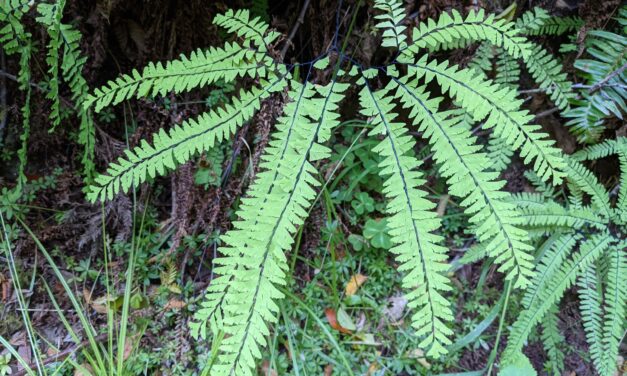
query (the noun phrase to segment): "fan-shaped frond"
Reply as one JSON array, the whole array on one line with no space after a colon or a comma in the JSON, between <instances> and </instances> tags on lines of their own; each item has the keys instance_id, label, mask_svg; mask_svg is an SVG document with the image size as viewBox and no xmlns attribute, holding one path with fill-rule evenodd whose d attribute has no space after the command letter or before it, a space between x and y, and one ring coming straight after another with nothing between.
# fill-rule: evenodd
<instances>
[{"instance_id":1,"label":"fan-shaped frond","mask_svg":"<svg viewBox=\"0 0 627 376\"><path fill-rule=\"evenodd\" d=\"M493 128L495 135L505 140L509 146L515 150L520 149L520 153L526 164L535 159L533 167L537 174L546 180L552 177L554 184L558 184L564 176L562 170L565 166L558 149L554 147L554 141L544 139L546 134L538 131L541 126L528 124L534 117L519 108L521 101L517 99L515 92L477 77L471 70L448 66L446 61L439 64L435 61L427 63L426 55L414 64L408 64L410 75L414 75L418 78L424 77L427 83L435 78L443 90L460 102L463 107L473 115L475 120L486 118L484 128Z\"/></svg>"},{"instance_id":2,"label":"fan-shaped frond","mask_svg":"<svg viewBox=\"0 0 627 376\"><path fill-rule=\"evenodd\" d=\"M402 49L407 46L405 32L406 28L403 24L405 17L405 12L402 1L396 0L376 0L374 7L386 12L375 16L375 19L382 20L382 22L377 23L375 26L383 31L382 47L392 47Z\"/></svg>"},{"instance_id":3,"label":"fan-shaped frond","mask_svg":"<svg viewBox=\"0 0 627 376\"><path fill-rule=\"evenodd\" d=\"M585 270L609 247L613 240L608 233L601 233L592 236L581 243L579 251L570 258L565 260L549 280L545 283L545 287L538 292L537 297L531 305L520 313L512 326L508 340L507 346L503 353L503 363L506 364L514 360L516 356L521 350L530 332L545 314L562 296L565 290L571 287L580 273Z\"/></svg>"},{"instance_id":4,"label":"fan-shaped frond","mask_svg":"<svg viewBox=\"0 0 627 376\"><path fill-rule=\"evenodd\" d=\"M526 232L515 225L517 213L514 205L504 201L510 194L499 190L504 186L504 181L497 181L498 173L485 171L491 164L468 129L459 124L459 117L447 118L447 113L438 113L438 105L443 98L429 99L424 87L419 87L416 79L408 83L408 77L400 79L393 77L388 89L394 89L404 106L411 109L410 116L419 129L429 140L434 151L434 158L441 165L440 174L447 179L450 194L464 199L461 203L467 213L472 214L471 221L475 226L478 239L486 244L486 251L488 255L495 258L497 263L502 264L500 271L506 274L506 280L515 280L516 287L523 287L527 285L532 274L532 257L528 252L533 248L526 243Z\"/></svg>"},{"instance_id":5,"label":"fan-shaped frond","mask_svg":"<svg viewBox=\"0 0 627 376\"><path fill-rule=\"evenodd\" d=\"M125 156L119 158L117 162L110 165L106 173L96 177L88 193L88 199L93 202L99 200L110 199L120 191L127 192L131 186L135 187L145 181L148 177L153 178L158 175L163 175L169 169L174 168L177 163L183 163L189 160L191 156L199 152L209 149L229 135L234 133L237 127L249 120L260 107L261 100L269 96L271 92L281 90L285 85L284 77L274 78L273 82L261 82L262 88L254 88L248 92L242 91L239 99L233 99L232 104L227 104L224 109L220 109L203 114L194 120L189 120L175 126L168 132L161 130L153 136L153 146L144 141L132 150L127 150Z\"/></svg>"},{"instance_id":6,"label":"fan-shaped frond","mask_svg":"<svg viewBox=\"0 0 627 376\"><path fill-rule=\"evenodd\" d=\"M451 289L448 279L445 275L448 268L446 264L446 249L440 245L442 237L432 232L440 227L440 220L432 210L435 205L425 198L426 193L417 187L425 183L417 169L420 163L412 153L415 143L402 123L395 121L397 116L393 111L394 104L388 88L373 92L364 77L362 77L363 88L360 93L361 113L370 118L374 128L370 134L385 137L374 149L383 159L380 165L381 175L388 178L384 184L384 194L388 200L387 211L389 213L388 226L395 247L391 249L401 264L399 270L407 272L403 280L403 287L411 290L406 296L409 301L409 307L417 309L412 318L412 325L416 330L416 336L425 337L419 346L427 350L427 355L435 357L446 353L445 346L451 343L449 337L454 333L444 324L453 319L449 301L440 293Z\"/></svg>"},{"instance_id":7,"label":"fan-shaped frond","mask_svg":"<svg viewBox=\"0 0 627 376\"><path fill-rule=\"evenodd\" d=\"M183 55L177 60L168 61L164 67L161 63L151 63L142 70L141 75L136 69L129 75L122 75L114 81L110 81L107 85L97 89L88 98L85 105L90 106L95 105L95 110L99 111L106 106L119 103L135 96L139 97L163 95L169 92L179 93L214 83L219 80L226 82L231 82L238 78L246 76L254 77L256 76L265 77L272 60L267 55L236 44L226 43L224 48L217 48L213 47L206 51L198 50L187 57Z\"/></svg>"}]
</instances>

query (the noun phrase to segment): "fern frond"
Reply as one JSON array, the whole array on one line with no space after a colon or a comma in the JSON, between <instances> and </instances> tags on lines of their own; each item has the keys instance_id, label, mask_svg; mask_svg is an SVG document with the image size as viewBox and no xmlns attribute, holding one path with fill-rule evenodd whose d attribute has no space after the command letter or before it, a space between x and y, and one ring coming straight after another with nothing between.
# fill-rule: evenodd
<instances>
[{"instance_id":1,"label":"fern frond","mask_svg":"<svg viewBox=\"0 0 627 376\"><path fill-rule=\"evenodd\" d=\"M610 246L613 241L612 237L607 233L600 233L592 236L582 242L577 253L570 258L563 262L559 268L545 285L546 287L539 291L537 297L531 305L520 313L517 319L511 328L510 334L507 345L503 353L503 363L506 364L514 360L516 356L521 350L530 332L551 307L553 305L557 303L567 289L572 286L579 274L586 269Z\"/></svg>"},{"instance_id":2,"label":"fern frond","mask_svg":"<svg viewBox=\"0 0 627 376\"><path fill-rule=\"evenodd\" d=\"M87 57L81 55L79 42L81 38L81 33L70 25L61 23L62 14L65 4L65 0L60 0L53 4L40 3L37 8L40 15L36 20L46 26L50 39L47 50L47 61L50 75L49 90L46 97L52 101L51 114L52 125L51 132L60 123L60 105L59 86L61 77L69 86L80 117L80 125L78 135L78 142L85 147L81 160L86 178L90 181L94 171L93 157L95 145L95 127L89 110L84 104L87 99L89 89L82 73Z\"/></svg>"},{"instance_id":3,"label":"fern frond","mask_svg":"<svg viewBox=\"0 0 627 376\"><path fill-rule=\"evenodd\" d=\"M32 89L30 83L31 75L30 66L30 62L32 50L32 45L29 38L20 42L21 47L19 64L20 68L18 76L18 82L20 89L25 92L25 98L24 103L20 110L22 117L22 132L19 137L20 143L20 147L17 152L18 160L19 160L17 189L20 191L27 181L25 170L27 162L28 142L30 135L30 117L31 113L30 108Z\"/></svg>"},{"instance_id":4,"label":"fern frond","mask_svg":"<svg viewBox=\"0 0 627 376\"><path fill-rule=\"evenodd\" d=\"M425 183L417 170L420 163L413 154L413 147L415 143L402 123L395 121L397 115L393 111L392 95L388 95L389 87L375 92L371 90L367 81L362 77L359 81L364 85L360 93L361 113L370 118L374 128L370 133L372 136L381 135L385 138L373 149L384 159L380 164L382 177L386 177L383 193L389 201L386 210L389 214L388 225L394 246L390 251L397 255L397 259L401 264L399 270L408 272L403 279L403 288L411 290L406 296L409 301L409 307L417 309L412 318L412 325L416 330L416 335L424 338L418 346L426 350L429 356L436 357L447 352L445 346L451 343L449 337L454 333L444 324L453 319L449 302L441 293L451 289L449 280L445 275L448 268L446 262L446 249L441 246L442 237L432 232L440 227L440 220L432 210L435 205L426 198L426 193L417 187Z\"/></svg>"},{"instance_id":5,"label":"fern frond","mask_svg":"<svg viewBox=\"0 0 627 376\"><path fill-rule=\"evenodd\" d=\"M531 192L521 192L517 193L514 193L510 195L509 201L515 203L517 207L522 208L539 208L543 207L546 203L547 199L548 198L541 193Z\"/></svg>"},{"instance_id":6,"label":"fern frond","mask_svg":"<svg viewBox=\"0 0 627 376\"><path fill-rule=\"evenodd\" d=\"M518 84L520 77L521 72L520 67L516 59L509 55L508 54L500 53L498 58L496 62L496 74L494 80L495 83L514 90L518 90Z\"/></svg>"},{"instance_id":7,"label":"fern frond","mask_svg":"<svg viewBox=\"0 0 627 376\"><path fill-rule=\"evenodd\" d=\"M526 290L522 300L523 307L528 309L536 305L542 294L547 288L548 283L553 280L553 278L559 269L570 254L577 242L581 239L580 235L571 232L563 234L558 233L550 238L551 242L550 246L545 250L535 268L535 275L530 286Z\"/></svg>"},{"instance_id":8,"label":"fern frond","mask_svg":"<svg viewBox=\"0 0 627 376\"><path fill-rule=\"evenodd\" d=\"M627 223L627 149L622 149L619 153L619 160L621 173L620 176L620 186L619 190L616 210L617 212L617 216L623 223ZM625 144L627 145L627 141Z\"/></svg>"},{"instance_id":9,"label":"fern frond","mask_svg":"<svg viewBox=\"0 0 627 376\"><path fill-rule=\"evenodd\" d=\"M482 74L486 79L488 72L492 72L492 60L496 54L495 47L488 43L481 43L475 52L474 56L468 64L468 67L475 70L478 74Z\"/></svg>"},{"instance_id":10,"label":"fern frond","mask_svg":"<svg viewBox=\"0 0 627 376\"><path fill-rule=\"evenodd\" d=\"M545 364L549 368L553 375L558 376L562 375L564 368L565 353L559 347L564 343L565 339L559 331L558 323L559 319L557 313L558 313L558 309L557 305L553 305L549 310L545 316L542 323L542 333L541 337L544 348L548 356L548 360Z\"/></svg>"},{"instance_id":11,"label":"fern frond","mask_svg":"<svg viewBox=\"0 0 627 376\"><path fill-rule=\"evenodd\" d=\"M224 256L215 260L215 271L222 276L213 280L208 289L203 308L196 312L192 332L196 336L205 336L206 321L210 323L213 333L223 329L230 336L224 340L212 374L221 375L237 374L250 375L256 358L260 357L260 347L265 345L265 337L269 331L265 323L275 321L278 308L275 301L283 296L275 287L284 283L284 271L287 267L283 253L293 243L292 236L298 225L302 224L315 193L311 187L319 184L313 176L315 169L310 162L329 156L330 150L317 143L329 140L332 128L339 123L337 109L346 85L333 82L326 87L317 89L324 99L311 98L314 94L313 85L307 83L302 85L294 81L288 96L293 100L287 104L272 141L264 152L262 167L264 171L258 174L247 198L243 200L238 213L241 218L223 238L226 246L220 249Z\"/></svg>"},{"instance_id":12,"label":"fern frond","mask_svg":"<svg viewBox=\"0 0 627 376\"><path fill-rule=\"evenodd\" d=\"M515 58L521 57L526 58L530 55L531 51L524 37L519 36L519 31L514 28L514 24L501 20L495 20L493 13L486 17L483 10L476 12L472 10L464 20L457 10L452 10L452 17L447 13L442 13L437 22L430 19L426 22L413 29L412 42L406 50L415 55L423 48L433 50L456 48L469 44L470 42L487 41L496 46L502 48Z\"/></svg>"},{"instance_id":13,"label":"fern frond","mask_svg":"<svg viewBox=\"0 0 627 376\"><path fill-rule=\"evenodd\" d=\"M570 120L565 125L572 127L575 134L580 142L594 142L599 138L603 130L603 120L608 117L615 116L622 119L623 113L627 112L627 93L625 86L627 79L627 72L624 68L627 63L627 36L606 31L594 30L587 33L586 44L589 58L577 60L573 65L579 70L589 86L602 84L593 91L585 89L582 93L582 99L573 103L577 105L563 115Z\"/></svg>"},{"instance_id":14,"label":"fern frond","mask_svg":"<svg viewBox=\"0 0 627 376\"><path fill-rule=\"evenodd\" d=\"M81 54L80 45L81 33L70 25L62 24L60 27L60 31L64 45L63 60L61 64L61 70L65 81L70 88L72 99L76 104L76 108L80 117L80 122L78 136L78 141L84 148L81 160L85 177L87 182L91 182L95 168L94 162L95 138L95 127L91 111L86 104L89 96L89 87L82 73L87 58Z\"/></svg>"},{"instance_id":15,"label":"fern frond","mask_svg":"<svg viewBox=\"0 0 627 376\"><path fill-rule=\"evenodd\" d=\"M602 369L604 356L601 333L602 327L603 312L602 307L602 300L600 292L601 287L598 281L596 268L593 263L583 272L578 281L578 290L580 298L580 310L584 329L589 347L589 352L594 364L597 369ZM602 376L608 374L601 372Z\"/></svg>"},{"instance_id":16,"label":"fern frond","mask_svg":"<svg viewBox=\"0 0 627 376\"><path fill-rule=\"evenodd\" d=\"M89 188L88 199L93 202L99 200L110 199L120 191L127 192L130 187L135 187L145 181L148 177L153 178L158 175L163 175L169 169L174 168L177 163L184 163L197 153L205 151L235 132L236 128L250 119L259 108L261 101L269 96L271 92L281 90L285 85L284 77L276 78L271 82L261 81L262 88L254 88L249 92L242 91L239 98L234 99L222 109L202 114L196 120L189 120L175 126L168 132L161 130L153 136L153 145L148 144L144 139L138 147L126 151L126 156L119 158L117 162L110 165L106 173L96 177L93 184Z\"/></svg>"},{"instance_id":17,"label":"fern frond","mask_svg":"<svg viewBox=\"0 0 627 376\"><path fill-rule=\"evenodd\" d=\"M179 93L214 83L218 81L231 82L241 77L248 76L253 78L257 76L262 78L266 77L268 67L272 65L272 59L265 54L257 52L234 43L226 43L224 48L213 47L206 51L200 50L191 53L189 57L183 55L177 60L168 61L164 67L161 63L151 63L142 70L141 75L136 69L129 75L122 75L101 88L96 89L86 100L85 106L95 105L96 112L109 105L114 105L135 96L140 97L164 95L170 92Z\"/></svg>"},{"instance_id":18,"label":"fern frond","mask_svg":"<svg viewBox=\"0 0 627 376\"><path fill-rule=\"evenodd\" d=\"M470 220L477 227L475 231L480 242L485 242L487 255L495 258L497 263L502 264L500 271L506 274L506 280L515 280L515 287L523 287L527 285L532 274L532 257L528 252L533 248L526 243L526 232L515 225L517 213L514 205L503 201L510 195L500 190L504 186L504 181L497 181L498 173L485 171L492 164L485 154L480 152L481 146L477 144L476 139L466 127L461 126L459 117L447 119L447 113L438 113L438 105L443 98L429 99L424 86L419 87L416 79L410 82L406 76L401 79L392 78L388 89L396 89L396 94L405 107L411 109L410 117L428 139L434 151L434 158L441 165L440 174L447 179L450 194L464 199L461 203L472 216Z\"/></svg>"},{"instance_id":19,"label":"fern frond","mask_svg":"<svg viewBox=\"0 0 627 376\"><path fill-rule=\"evenodd\" d=\"M597 370L602 375L613 375L616 369L616 360L618 356L620 344L625 332L625 321L626 313L625 307L627 300L627 258L625 253L627 242L623 241L622 244L613 246L608 252L609 266L609 271L607 274L607 279L606 288L603 295L605 300L604 309L603 326L601 330L602 358Z\"/></svg>"},{"instance_id":20,"label":"fern frond","mask_svg":"<svg viewBox=\"0 0 627 376\"><path fill-rule=\"evenodd\" d=\"M525 12L517 19L515 24L517 29L523 33L529 35L535 35L532 33L540 31L542 27L544 27L551 18L548 12L542 8L538 7L534 7L533 9Z\"/></svg>"},{"instance_id":21,"label":"fern frond","mask_svg":"<svg viewBox=\"0 0 627 376\"><path fill-rule=\"evenodd\" d=\"M530 207L521 209L521 213L518 218L518 224L522 226L539 227L548 231L559 227L570 228L581 228L588 225L601 230L607 227L608 223L607 218L597 215L593 209L588 207L580 208L571 208L567 209L560 205L554 202L545 202L544 205L532 208Z\"/></svg>"},{"instance_id":22,"label":"fern frond","mask_svg":"<svg viewBox=\"0 0 627 376\"><path fill-rule=\"evenodd\" d=\"M575 96L571 89L572 83L567 79L562 66L553 56L546 51L544 47L538 44L532 43L532 54L527 57L524 61L535 82L539 85L540 88L545 89L550 98L559 108L563 110L567 108L569 104L569 100L572 100Z\"/></svg>"},{"instance_id":23,"label":"fern frond","mask_svg":"<svg viewBox=\"0 0 627 376\"><path fill-rule=\"evenodd\" d=\"M17 53L21 53L24 42L30 38L30 33L26 32L22 23L21 19L29 9L31 4L29 0L5 0L0 3L0 45L8 56Z\"/></svg>"},{"instance_id":24,"label":"fern frond","mask_svg":"<svg viewBox=\"0 0 627 376\"><path fill-rule=\"evenodd\" d=\"M234 288L229 288L220 307L224 316L222 329L228 336L222 342L216 364L212 369L212 375L252 375L256 359L261 357L260 348L266 345L265 337L269 335L268 323L275 322L279 307L275 301L283 297L277 286L285 285L285 272L288 268L284 253L292 245L292 235L303 221L310 203L316 195L312 187L319 184L313 176L315 169L307 161L308 152L315 144L315 125L305 117L314 109L310 99L314 94L313 85L306 82L303 86L293 80L289 94L291 102L286 105L284 116L279 122L270 147L264 153L263 172L258 175L247 197L243 200L238 213L242 219L234 223L234 229L223 236L224 246L219 251L224 255L214 260L215 272L221 275L221 279L212 281L220 286L230 275L229 284ZM264 207L259 204L267 197L271 186L276 184L278 189L273 190Z\"/></svg>"},{"instance_id":25,"label":"fern frond","mask_svg":"<svg viewBox=\"0 0 627 376\"><path fill-rule=\"evenodd\" d=\"M0 44L8 56L19 52L19 71L17 78L19 89L25 93L25 98L24 103L20 110L22 117L22 132L19 137L20 142L20 146L17 152L19 162L17 184L16 190L20 192L27 179L25 173L25 168L27 161L27 155L28 141L30 134L30 105L32 90L30 83L31 77L30 64L30 60L33 47L30 33L26 32L22 24L21 19L30 8L31 2L23 0L9 0L0 3Z\"/></svg>"},{"instance_id":26,"label":"fern frond","mask_svg":"<svg viewBox=\"0 0 627 376\"><path fill-rule=\"evenodd\" d=\"M570 158L580 162L587 160L592 160L604 158L614 154L627 153L627 137L618 137L615 139L609 139L602 142L587 147L571 155Z\"/></svg>"},{"instance_id":27,"label":"fern frond","mask_svg":"<svg viewBox=\"0 0 627 376\"><path fill-rule=\"evenodd\" d=\"M214 24L223 27L229 32L241 37L254 43L261 52L267 52L270 44L274 42L281 34L272 30L268 31L269 25L259 17L250 18L250 12L245 9L234 11L230 9L223 14L217 15L214 19Z\"/></svg>"},{"instance_id":28,"label":"fern frond","mask_svg":"<svg viewBox=\"0 0 627 376\"><path fill-rule=\"evenodd\" d=\"M407 37L405 34L406 27L403 23L405 16L405 12L402 1L396 0L376 0L375 3L374 8L379 9L385 12L384 14L375 15L375 19L382 20L382 22L377 23L375 26L379 29L383 30L382 38L382 47L393 47L399 49L404 49L407 45L406 41Z\"/></svg>"},{"instance_id":29,"label":"fern frond","mask_svg":"<svg viewBox=\"0 0 627 376\"><path fill-rule=\"evenodd\" d=\"M546 183L532 171L525 171L524 174L525 178L534 186L536 192L540 194L545 198L549 200L554 200L562 195L562 192L556 187Z\"/></svg>"},{"instance_id":30,"label":"fern frond","mask_svg":"<svg viewBox=\"0 0 627 376\"><path fill-rule=\"evenodd\" d=\"M48 72L50 76L48 84L48 92L45 97L52 101L50 117L52 124L52 132L60 122L60 107L59 84L59 50L62 44L61 25L62 12L65 5L65 0L60 0L53 4L39 3L37 9L40 15L36 20L45 26L50 38L47 48L47 52L46 61L49 67Z\"/></svg>"},{"instance_id":31,"label":"fern frond","mask_svg":"<svg viewBox=\"0 0 627 376\"><path fill-rule=\"evenodd\" d=\"M525 30L528 35L560 35L575 31L584 25L584 21L579 17L567 16L569 17L562 17L554 16L543 21L541 26L528 29Z\"/></svg>"},{"instance_id":32,"label":"fern frond","mask_svg":"<svg viewBox=\"0 0 627 376\"><path fill-rule=\"evenodd\" d=\"M490 170L500 173L504 171L510 165L514 152L508 146L505 140L497 136L490 132L488 143L486 146L486 149L488 158L491 162Z\"/></svg>"},{"instance_id":33,"label":"fern frond","mask_svg":"<svg viewBox=\"0 0 627 376\"><path fill-rule=\"evenodd\" d=\"M520 150L520 154L526 164L535 159L533 167L534 171L545 180L552 178L554 184L559 184L564 176L562 170L565 166L560 150L554 147L554 140L545 140L546 134L538 131L542 127L528 123L534 118L525 110L520 109L521 101L517 99L515 92L492 83L474 75L472 70L460 69L455 66L449 66L446 61L439 64L435 61L427 63L426 55L414 64L407 64L410 75L414 75L418 78L424 77L427 84L435 77L443 91L448 93L461 103L463 107L473 115L475 120L481 120L486 117L484 128L492 128L496 136L504 139L513 150Z\"/></svg>"},{"instance_id":34,"label":"fern frond","mask_svg":"<svg viewBox=\"0 0 627 376\"><path fill-rule=\"evenodd\" d=\"M562 114L563 118L570 119L564 124L570 128L570 132L576 136L578 142L588 144L598 141L604 130L603 122L607 114L600 110L601 103L598 103L598 98L587 96L585 94L582 100L577 99L572 101L570 109Z\"/></svg>"},{"instance_id":35,"label":"fern frond","mask_svg":"<svg viewBox=\"0 0 627 376\"><path fill-rule=\"evenodd\" d=\"M567 178L572 184L576 186L584 192L590 195L593 206L597 207L605 217L610 218L614 215L613 210L610 206L609 194L603 185L601 185L595 175L581 163L576 161L571 158L567 158Z\"/></svg>"}]
</instances>

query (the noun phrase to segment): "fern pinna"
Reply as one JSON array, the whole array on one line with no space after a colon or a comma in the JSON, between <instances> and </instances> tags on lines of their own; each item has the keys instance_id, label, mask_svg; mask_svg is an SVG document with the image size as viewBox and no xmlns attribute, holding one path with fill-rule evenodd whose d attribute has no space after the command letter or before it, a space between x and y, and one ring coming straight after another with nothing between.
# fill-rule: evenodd
<instances>
[{"instance_id":1,"label":"fern pinna","mask_svg":"<svg viewBox=\"0 0 627 376\"><path fill-rule=\"evenodd\" d=\"M98 109L132 98L182 92L219 82L234 82L250 76L257 85L243 90L229 104L154 134L152 144L144 141L114 162L89 188L88 198L93 202L107 199L169 171L234 134L238 127L251 120L262 101L275 92L284 92L287 100L268 147L264 151L260 170L240 205L233 227L222 238L224 244L213 262L216 277L209 283L205 298L196 313L191 328L193 336L219 340L219 351L211 370L211 375L251 374L270 333L269 324L276 322L288 267L284 253L293 246L296 229L304 223L319 185L315 163L331 155L326 143L339 122L339 107L350 86L358 87L360 112L372 126L369 136L379 140L374 151L381 156L380 173L385 180L383 194L386 198L389 229L407 293L416 335L421 338L420 346L433 358L445 354L453 334L447 323L453 320L452 306L446 296L451 287L443 238L438 234L441 224L427 195L415 150L416 139L408 132L415 126L434 149L434 156L453 196L459 197L486 257L495 262L514 287L523 289L533 285L536 278L531 237L523 218L526 213L503 189L504 183L468 126L468 118L481 123L511 152L517 151L542 182L559 185L573 167L521 107L516 91L446 61L436 61L429 53L476 42L489 43L522 61L533 62L534 48L514 25L476 11L464 17L455 11L415 27L410 41L403 23L405 13L399 0L377 0L377 27L383 31L383 45L396 49L396 57L386 66L364 67L335 47L309 63L297 64L306 77L292 73L295 65L287 65L269 56L279 36L258 18L251 19L248 10L230 11L215 17L214 22L237 36L237 41L189 55L164 64L150 64L142 72L134 71L96 90L85 103ZM443 100L427 88L433 81L464 110L444 110ZM309 81L312 72L334 66L333 77L326 85ZM410 123L403 121L398 112L408 109ZM587 175L581 170L582 181L587 181Z\"/></svg>"}]
</instances>

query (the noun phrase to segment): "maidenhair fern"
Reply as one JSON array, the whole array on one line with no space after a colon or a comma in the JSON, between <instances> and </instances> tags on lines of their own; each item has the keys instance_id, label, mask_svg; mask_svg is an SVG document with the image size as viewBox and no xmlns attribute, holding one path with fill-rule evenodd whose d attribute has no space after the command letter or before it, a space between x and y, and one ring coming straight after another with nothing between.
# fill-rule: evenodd
<instances>
[{"instance_id":1,"label":"maidenhair fern","mask_svg":"<svg viewBox=\"0 0 627 376\"><path fill-rule=\"evenodd\" d=\"M255 82L225 105L155 134L151 143L143 140L95 179L88 192L90 201L105 200L164 174L228 138L253 117L263 101L275 92L284 92L285 104L268 147L263 152L260 170L239 206L237 217L212 263L217 277L212 280L190 326L194 337L211 337L220 344L211 375L251 375L277 317L288 268L285 253L294 245L293 237L314 202L318 186L316 162L329 156L328 142L339 121L339 107L352 85L358 89L360 113L373 127L368 136L378 140L374 151L381 157L380 174L385 180L382 193L386 200L387 223L408 298L415 334L429 357L444 355L453 335L449 325L454 316L447 295L452 286L447 276L447 251L439 234L441 223L425 190L420 160L415 155L416 138L409 132L415 128L430 144L441 175L445 178L451 195L459 198L479 244L474 259L489 258L515 287L525 290L525 311L513 329L506 356L518 354L531 330L546 312L553 315L544 328L547 347L555 363L563 356L555 347L560 338L554 309L564 291L601 257L608 257L609 275L622 280L624 257L610 255L620 244L607 229L610 222L622 218L623 206L611 203L605 189L581 162L586 156L624 149L614 144L588 151L583 157L565 157L521 106L514 79L493 81L446 61L436 61L430 52L482 42L480 49L485 58L476 65L485 67L497 49L510 56L500 70L517 77L516 61L520 58L560 107L571 93L563 90L566 81L557 64L523 36L543 29L551 17L524 17L524 29L480 12L471 12L464 18L457 11L419 25L407 36L402 2L393 0L376 0L377 27L383 31L383 46L396 50L392 63L377 67L364 67L336 48L306 64L287 65L270 55L280 36L259 18L251 18L248 11L228 11L213 20L237 39L163 64L150 64L140 72L135 70L94 91L84 103L98 110L131 98L180 93L221 82ZM502 190L505 183L498 176L512 152L518 152L548 194L512 196ZM623 324L615 319L623 312L621 285L607 288L614 300L604 305L605 330L614 332ZM577 195L571 208L552 200L550 184L560 185L565 178ZM470 122L481 123L495 135L487 154L470 131ZM557 232L535 265L532 239ZM325 84L309 80L315 71L329 68L331 57L338 57L331 80ZM463 110L447 108L436 92L451 98ZM616 336L603 341L605 353L616 352ZM498 167L491 156L497 148L507 148ZM591 231L586 238L571 230L572 225ZM409 113L409 124L398 115L403 108ZM583 206L583 193L592 196L589 206ZM626 201L623 189L620 202Z\"/></svg>"},{"instance_id":2,"label":"maidenhair fern","mask_svg":"<svg viewBox=\"0 0 627 376\"><path fill-rule=\"evenodd\" d=\"M623 115L627 110L627 37L624 29L627 22L627 6L622 6L615 20L618 24L616 32L605 30L592 30L586 33L584 57L575 61L574 65L582 77L585 83L581 88L579 99L573 101L574 106L563 115L570 120L566 124L582 143L593 143L599 139L604 130L604 121L610 117L616 117L623 120Z\"/></svg>"},{"instance_id":3,"label":"maidenhair fern","mask_svg":"<svg viewBox=\"0 0 627 376\"><path fill-rule=\"evenodd\" d=\"M519 358L524 344L537 323L543 322L543 341L549 353L553 370L559 374L560 369L555 362L563 357L556 346L557 328L551 323L555 321L554 305L558 305L561 297L567 289L576 284L579 292L581 313L592 360L595 368L600 375L611 375L615 372L619 346L625 329L625 304L627 300L627 272L625 232L625 215L627 208L621 196L615 199L583 162L616 154L619 158L627 152L627 138L621 137L584 149L567 158L567 177L570 194L568 206L564 206L553 201L553 195L521 194L513 196L512 201L520 207L523 213L519 218L519 224L537 236L552 235L546 242L550 243L543 252L539 253L534 275L522 301L524 309L513 324L503 356L502 364L515 363ZM620 165L622 171L620 185L621 189L627 182L625 175L627 162Z\"/></svg>"},{"instance_id":4,"label":"maidenhair fern","mask_svg":"<svg viewBox=\"0 0 627 376\"><path fill-rule=\"evenodd\" d=\"M62 81L69 86L80 122L77 142L84 148L81 160L85 177L88 182L94 173L95 126L89 109L83 106L88 94L88 84L81 73L87 58L81 55L79 43L82 35L72 25L61 23L66 0L58 0L53 3L40 2L36 7L38 15L36 22L45 28L49 37L46 61L48 65L47 90L46 98L52 102L50 116L52 132L61 122L61 98L59 90ZM30 102L32 87L30 69L30 58L32 47L31 34L24 29L22 18L31 12L31 1L11 0L0 3L0 41L5 52L10 55L16 53L20 53L20 71L18 75L19 89L25 92L26 99L22 108L23 128L21 136L22 146L18 152L20 163L18 187L25 181L24 170L26 163L26 148L30 131Z\"/></svg>"},{"instance_id":5,"label":"maidenhair fern","mask_svg":"<svg viewBox=\"0 0 627 376\"><path fill-rule=\"evenodd\" d=\"M31 78L30 63L32 45L31 34L25 30L21 21L22 17L29 11L29 2L25 0L13 0L0 2L0 42L4 51L8 55L19 54L19 71L17 78L19 89L25 93L25 97L24 104L21 109L22 121L22 132L20 136L21 145L18 151L19 166L18 171L17 191L21 191L22 187L26 182L25 167L27 162L27 149L30 132L30 105L32 90L30 83Z\"/></svg>"}]
</instances>

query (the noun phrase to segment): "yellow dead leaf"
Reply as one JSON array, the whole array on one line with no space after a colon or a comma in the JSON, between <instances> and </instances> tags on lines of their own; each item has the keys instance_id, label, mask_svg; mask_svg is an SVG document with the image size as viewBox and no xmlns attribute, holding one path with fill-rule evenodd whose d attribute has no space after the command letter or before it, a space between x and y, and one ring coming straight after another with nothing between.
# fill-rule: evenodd
<instances>
[{"instance_id":1,"label":"yellow dead leaf","mask_svg":"<svg viewBox=\"0 0 627 376\"><path fill-rule=\"evenodd\" d=\"M423 366L428 369L432 366L431 365L426 359L424 353L421 349L415 349L410 351L408 355L410 358L414 358Z\"/></svg>"},{"instance_id":2,"label":"yellow dead leaf","mask_svg":"<svg viewBox=\"0 0 627 376\"><path fill-rule=\"evenodd\" d=\"M371 363L368 369L367 374L368 376L376 374L376 373L378 370L378 366L376 362L372 362L374 363Z\"/></svg>"},{"instance_id":3,"label":"yellow dead leaf","mask_svg":"<svg viewBox=\"0 0 627 376\"><path fill-rule=\"evenodd\" d=\"M175 309L180 309L186 306L186 303L183 301L176 299L170 299L166 304L164 307L164 310Z\"/></svg>"},{"instance_id":4,"label":"yellow dead leaf","mask_svg":"<svg viewBox=\"0 0 627 376\"><path fill-rule=\"evenodd\" d=\"M345 293L347 296L351 296L355 294L361 285L369 278L361 274L356 274L352 276L350 280L347 284L345 288Z\"/></svg>"},{"instance_id":5,"label":"yellow dead leaf","mask_svg":"<svg viewBox=\"0 0 627 376\"><path fill-rule=\"evenodd\" d=\"M91 366L88 364L84 363L77 367L74 371L74 376L93 376L93 370Z\"/></svg>"}]
</instances>

